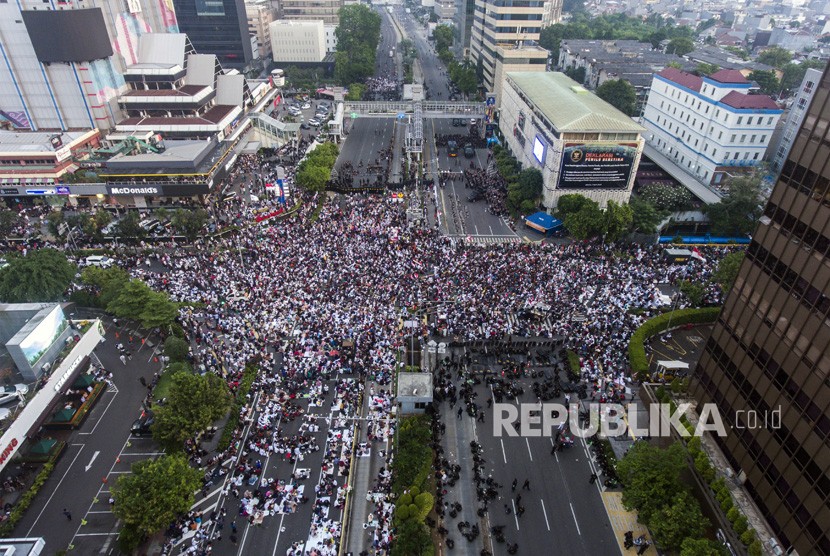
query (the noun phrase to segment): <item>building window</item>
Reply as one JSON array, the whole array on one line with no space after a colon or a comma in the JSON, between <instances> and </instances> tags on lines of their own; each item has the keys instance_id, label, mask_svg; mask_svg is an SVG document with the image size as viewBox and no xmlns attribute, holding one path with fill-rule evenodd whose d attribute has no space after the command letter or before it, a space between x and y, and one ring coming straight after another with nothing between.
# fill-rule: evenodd
<instances>
[{"instance_id":1,"label":"building window","mask_svg":"<svg viewBox=\"0 0 830 556\"><path fill-rule=\"evenodd\" d=\"M755 143L756 137L756 136L754 133L750 138L750 143Z\"/></svg>"},{"instance_id":2,"label":"building window","mask_svg":"<svg viewBox=\"0 0 830 556\"><path fill-rule=\"evenodd\" d=\"M746 134L742 134L741 137L741 143L745 143L746 141Z\"/></svg>"},{"instance_id":3,"label":"building window","mask_svg":"<svg viewBox=\"0 0 830 556\"><path fill-rule=\"evenodd\" d=\"M425 402L416 402L414 405L415 409L425 409L427 405Z\"/></svg>"},{"instance_id":4,"label":"building window","mask_svg":"<svg viewBox=\"0 0 830 556\"><path fill-rule=\"evenodd\" d=\"M733 159L736 160L739 158L739 154L741 153L737 152L735 154L734 152Z\"/></svg>"},{"instance_id":5,"label":"building window","mask_svg":"<svg viewBox=\"0 0 830 556\"><path fill-rule=\"evenodd\" d=\"M721 130L718 135L718 140L721 140L723 135L723 133ZM711 130L710 131L711 133Z\"/></svg>"},{"instance_id":6,"label":"building window","mask_svg":"<svg viewBox=\"0 0 830 556\"><path fill-rule=\"evenodd\" d=\"M765 143L767 137L766 135L762 135L760 141L762 144Z\"/></svg>"},{"instance_id":7,"label":"building window","mask_svg":"<svg viewBox=\"0 0 830 556\"><path fill-rule=\"evenodd\" d=\"M728 160L730 157L730 152L728 151L725 153L724 160Z\"/></svg>"},{"instance_id":8,"label":"building window","mask_svg":"<svg viewBox=\"0 0 830 556\"><path fill-rule=\"evenodd\" d=\"M744 152L743 160L747 160L749 156L749 152Z\"/></svg>"},{"instance_id":9,"label":"building window","mask_svg":"<svg viewBox=\"0 0 830 556\"><path fill-rule=\"evenodd\" d=\"M730 143L734 143L736 140L737 135L732 133Z\"/></svg>"},{"instance_id":10,"label":"building window","mask_svg":"<svg viewBox=\"0 0 830 556\"><path fill-rule=\"evenodd\" d=\"M737 120L737 125L741 125L742 123L743 117L741 116L739 116Z\"/></svg>"},{"instance_id":11,"label":"building window","mask_svg":"<svg viewBox=\"0 0 830 556\"><path fill-rule=\"evenodd\" d=\"M773 119L773 117L769 117L767 123L767 125L772 125Z\"/></svg>"},{"instance_id":12,"label":"building window","mask_svg":"<svg viewBox=\"0 0 830 556\"><path fill-rule=\"evenodd\" d=\"M754 155L753 160L758 160L759 156L760 153L757 153L757 151Z\"/></svg>"},{"instance_id":13,"label":"building window","mask_svg":"<svg viewBox=\"0 0 830 556\"><path fill-rule=\"evenodd\" d=\"M747 120L747 125L751 125L752 121L752 117L748 117Z\"/></svg>"}]
</instances>

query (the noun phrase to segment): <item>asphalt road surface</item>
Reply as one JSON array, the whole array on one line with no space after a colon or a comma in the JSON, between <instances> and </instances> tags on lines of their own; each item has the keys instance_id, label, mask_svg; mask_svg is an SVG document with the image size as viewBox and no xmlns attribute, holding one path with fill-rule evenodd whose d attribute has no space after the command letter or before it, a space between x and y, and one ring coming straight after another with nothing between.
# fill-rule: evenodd
<instances>
[{"instance_id":1,"label":"asphalt road surface","mask_svg":"<svg viewBox=\"0 0 830 556\"><path fill-rule=\"evenodd\" d=\"M377 170L366 168L377 163L385 165L386 155L379 152L389 147L393 134L397 133L400 139L402 126L401 121L393 118L359 118L351 122L347 131L348 136L343 144L335 166L339 173L346 162L350 162L358 172L358 178L369 178L372 184L379 174ZM394 182L399 181L399 164L394 164L389 178ZM362 160L363 166L358 166Z\"/></svg>"},{"instance_id":2,"label":"asphalt road surface","mask_svg":"<svg viewBox=\"0 0 830 556\"><path fill-rule=\"evenodd\" d=\"M387 11L384 6L376 6L375 9L381 16L381 36L376 59L376 71L375 76L383 76L400 80L402 76L401 72L400 55L398 46L401 39L392 21L392 17ZM391 50L394 54L391 58L389 55Z\"/></svg>"},{"instance_id":3,"label":"asphalt road surface","mask_svg":"<svg viewBox=\"0 0 830 556\"><path fill-rule=\"evenodd\" d=\"M451 93L446 68L443 62L439 59L433 46L426 38L426 29L412 18L411 14L405 14L404 9L398 8L395 15L402 24L408 38L414 43L423 74L427 97L431 100L449 100Z\"/></svg>"},{"instance_id":4,"label":"asphalt road surface","mask_svg":"<svg viewBox=\"0 0 830 556\"><path fill-rule=\"evenodd\" d=\"M434 218L437 209L441 230L449 236L482 243L516 242L521 240L504 218L490 213L487 201L483 199L472 202L468 198L472 190L466 187L463 177L447 179L445 187L437 187L437 207L435 204L436 196L429 196L433 203L428 211L429 217ZM464 144L459 145L458 157L450 157L446 146L435 147L435 135L465 135L469 133L469 120L465 119L465 126L453 128L451 119L425 119L424 126L426 142L425 163L425 175L436 179L443 171L462 172L472 164L474 168L482 169L488 166L488 149L476 149L475 158L465 158L463 151Z\"/></svg>"}]
</instances>

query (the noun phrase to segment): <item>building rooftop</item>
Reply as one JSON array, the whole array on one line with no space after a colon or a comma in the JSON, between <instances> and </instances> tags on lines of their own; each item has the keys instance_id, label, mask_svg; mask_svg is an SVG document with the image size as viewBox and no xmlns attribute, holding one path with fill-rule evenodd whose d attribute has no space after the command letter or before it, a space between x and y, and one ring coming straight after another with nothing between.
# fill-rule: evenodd
<instances>
[{"instance_id":1,"label":"building rooftop","mask_svg":"<svg viewBox=\"0 0 830 556\"><path fill-rule=\"evenodd\" d=\"M740 71L732 69L722 69L710 75L709 79L726 84L748 84L749 82Z\"/></svg>"},{"instance_id":2,"label":"building rooftop","mask_svg":"<svg viewBox=\"0 0 830 556\"><path fill-rule=\"evenodd\" d=\"M619 110L585 89L563 73L555 72L508 72L507 77L522 94L539 109L558 131L576 132L580 131L593 132L612 131L623 132L641 132L646 130Z\"/></svg>"},{"instance_id":3,"label":"building rooftop","mask_svg":"<svg viewBox=\"0 0 830 556\"><path fill-rule=\"evenodd\" d=\"M84 138L90 134L94 134L96 130L70 131L54 131L50 132L28 131L10 131L0 130L0 154L6 154L17 153L17 154L50 152L53 153L57 150L52 145L51 140L55 135L60 136L63 146L69 145L76 141Z\"/></svg>"},{"instance_id":4,"label":"building rooftop","mask_svg":"<svg viewBox=\"0 0 830 556\"><path fill-rule=\"evenodd\" d=\"M738 109L757 109L780 110L779 106L770 97L761 94L755 95L747 94L743 94L735 91L731 91L720 100L721 103Z\"/></svg>"},{"instance_id":5,"label":"building rooftop","mask_svg":"<svg viewBox=\"0 0 830 556\"><path fill-rule=\"evenodd\" d=\"M207 86L195 85L185 85L175 89L147 89L131 90L122 94L122 96L129 97L146 97L177 96L188 97L195 96L202 91L211 88Z\"/></svg>"},{"instance_id":6,"label":"building rooftop","mask_svg":"<svg viewBox=\"0 0 830 556\"><path fill-rule=\"evenodd\" d=\"M200 125L211 126L220 122L237 107L226 105L215 105L202 115L193 117L183 116L161 117L134 117L128 118L118 123L119 130L124 126L187 126Z\"/></svg>"},{"instance_id":7,"label":"building rooftop","mask_svg":"<svg viewBox=\"0 0 830 556\"><path fill-rule=\"evenodd\" d=\"M402 372L398 374L397 398L406 397L431 398L433 389L433 378L432 373L426 372Z\"/></svg>"},{"instance_id":8,"label":"building rooftop","mask_svg":"<svg viewBox=\"0 0 830 556\"><path fill-rule=\"evenodd\" d=\"M697 92L701 90L703 79L700 77L672 67L668 67L659 72L657 75L682 86Z\"/></svg>"}]
</instances>

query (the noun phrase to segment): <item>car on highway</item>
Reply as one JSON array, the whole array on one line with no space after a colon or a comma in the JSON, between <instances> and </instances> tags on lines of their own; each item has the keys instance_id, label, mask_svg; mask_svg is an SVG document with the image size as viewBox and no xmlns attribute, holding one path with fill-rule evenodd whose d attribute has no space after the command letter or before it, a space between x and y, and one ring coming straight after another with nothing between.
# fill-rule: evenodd
<instances>
[{"instance_id":1,"label":"car on highway","mask_svg":"<svg viewBox=\"0 0 830 556\"><path fill-rule=\"evenodd\" d=\"M453 157L457 157L458 153L458 145L456 141L449 141L448 144L448 156Z\"/></svg>"},{"instance_id":2,"label":"car on highway","mask_svg":"<svg viewBox=\"0 0 830 556\"><path fill-rule=\"evenodd\" d=\"M484 198L484 196L483 192L476 190L475 189L466 199L470 202L475 202Z\"/></svg>"},{"instance_id":3,"label":"car on highway","mask_svg":"<svg viewBox=\"0 0 830 556\"><path fill-rule=\"evenodd\" d=\"M135 421L133 423L130 430L131 434L135 436L140 436L152 433L151 432L151 427L154 423L154 413L150 410L146 410L141 413L139 418Z\"/></svg>"},{"instance_id":4,"label":"car on highway","mask_svg":"<svg viewBox=\"0 0 830 556\"><path fill-rule=\"evenodd\" d=\"M11 385L5 385L0 391L0 405L4 405L13 401L20 401L21 397L26 395L28 392L28 386L22 383Z\"/></svg>"},{"instance_id":5,"label":"car on highway","mask_svg":"<svg viewBox=\"0 0 830 556\"><path fill-rule=\"evenodd\" d=\"M464 156L467 158L471 158L475 157L475 150L471 143L467 143L464 147Z\"/></svg>"},{"instance_id":6,"label":"car on highway","mask_svg":"<svg viewBox=\"0 0 830 556\"><path fill-rule=\"evenodd\" d=\"M470 121L470 125L472 126L476 126L478 122L476 118L471 118Z\"/></svg>"}]
</instances>

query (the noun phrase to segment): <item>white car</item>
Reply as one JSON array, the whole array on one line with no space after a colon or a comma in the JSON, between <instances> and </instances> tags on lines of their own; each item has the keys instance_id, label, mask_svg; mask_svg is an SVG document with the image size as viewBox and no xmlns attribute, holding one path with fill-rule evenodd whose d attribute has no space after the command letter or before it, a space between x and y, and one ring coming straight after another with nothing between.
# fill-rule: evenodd
<instances>
[{"instance_id":1,"label":"white car","mask_svg":"<svg viewBox=\"0 0 830 556\"><path fill-rule=\"evenodd\" d=\"M316 118L311 118L313 119L308 120L308 124L315 127L319 126L321 124L320 120Z\"/></svg>"},{"instance_id":2,"label":"white car","mask_svg":"<svg viewBox=\"0 0 830 556\"><path fill-rule=\"evenodd\" d=\"M311 108L311 104L309 103L304 103L301 108L304 110L309 109Z\"/></svg>"},{"instance_id":3,"label":"white car","mask_svg":"<svg viewBox=\"0 0 830 556\"><path fill-rule=\"evenodd\" d=\"M115 260L111 258L105 256L99 255L92 255L87 257L84 261L86 266L97 266L103 268L109 268L115 264Z\"/></svg>"},{"instance_id":4,"label":"white car","mask_svg":"<svg viewBox=\"0 0 830 556\"><path fill-rule=\"evenodd\" d=\"M4 405L13 401L20 401L20 396L25 396L28 392L28 386L24 384L20 383L19 384L7 385L0 389L0 405Z\"/></svg>"}]
</instances>

